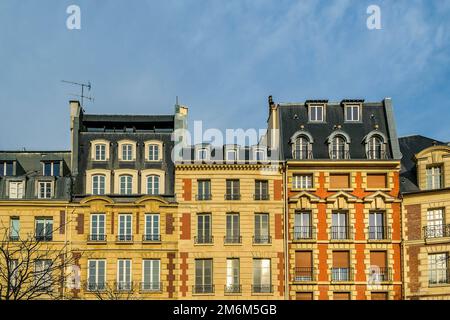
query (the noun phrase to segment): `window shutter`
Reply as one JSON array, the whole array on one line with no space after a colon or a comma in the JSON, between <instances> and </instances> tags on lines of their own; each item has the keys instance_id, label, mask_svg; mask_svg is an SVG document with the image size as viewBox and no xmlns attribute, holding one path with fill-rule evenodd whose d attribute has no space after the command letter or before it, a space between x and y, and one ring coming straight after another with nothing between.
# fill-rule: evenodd
<instances>
[{"instance_id":1,"label":"window shutter","mask_svg":"<svg viewBox=\"0 0 450 320\"><path fill-rule=\"evenodd\" d=\"M349 188L350 184L350 178L349 174L331 174L330 177L330 188L333 189L338 189L342 188L344 189Z\"/></svg>"},{"instance_id":2,"label":"window shutter","mask_svg":"<svg viewBox=\"0 0 450 320\"><path fill-rule=\"evenodd\" d=\"M386 180L386 174L368 174L367 177L367 184L369 188L379 188L383 189L386 188L387 185Z\"/></svg>"},{"instance_id":3,"label":"window shutter","mask_svg":"<svg viewBox=\"0 0 450 320\"><path fill-rule=\"evenodd\" d=\"M349 252L347 251L334 251L333 254L333 267L336 268L349 268Z\"/></svg>"},{"instance_id":4,"label":"window shutter","mask_svg":"<svg viewBox=\"0 0 450 320\"><path fill-rule=\"evenodd\" d=\"M299 268L311 268L312 266L312 252L310 251L296 251L295 254L295 266Z\"/></svg>"},{"instance_id":5,"label":"window shutter","mask_svg":"<svg viewBox=\"0 0 450 320\"><path fill-rule=\"evenodd\" d=\"M371 266L377 266L380 268L386 268L387 256L385 251L371 251L370 254L370 258Z\"/></svg>"}]
</instances>

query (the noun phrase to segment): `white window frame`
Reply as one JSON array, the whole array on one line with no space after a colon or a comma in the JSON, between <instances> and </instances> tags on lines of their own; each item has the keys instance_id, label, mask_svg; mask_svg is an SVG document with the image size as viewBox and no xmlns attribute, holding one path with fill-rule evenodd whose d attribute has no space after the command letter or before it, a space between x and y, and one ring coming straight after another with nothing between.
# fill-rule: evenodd
<instances>
[{"instance_id":1,"label":"white window frame","mask_svg":"<svg viewBox=\"0 0 450 320\"><path fill-rule=\"evenodd\" d=\"M9 181L8 192L9 190L9 198L12 199L23 199L25 191L25 182L23 181ZM12 187L15 186L15 189Z\"/></svg>"},{"instance_id":2,"label":"white window frame","mask_svg":"<svg viewBox=\"0 0 450 320\"><path fill-rule=\"evenodd\" d=\"M445 213L443 208L435 208L427 210L427 238L437 238L446 236L445 233Z\"/></svg>"},{"instance_id":3,"label":"white window frame","mask_svg":"<svg viewBox=\"0 0 450 320\"><path fill-rule=\"evenodd\" d=\"M149 291L158 292L162 290L161 283L161 261L158 259L142 259L142 280L141 289L144 291ZM150 270L150 274L146 274L146 269ZM149 264L149 266L147 269L145 264ZM155 269L158 271L155 273ZM155 274L157 275L155 280ZM151 281L145 281L149 279Z\"/></svg>"},{"instance_id":4,"label":"white window frame","mask_svg":"<svg viewBox=\"0 0 450 320\"><path fill-rule=\"evenodd\" d=\"M160 195L161 193L160 187L161 185L161 176L155 174L151 174L151 175L146 176L146 180L147 194L150 195ZM149 183L151 178L151 188ZM154 186L157 185L157 188Z\"/></svg>"},{"instance_id":5,"label":"white window frame","mask_svg":"<svg viewBox=\"0 0 450 320\"><path fill-rule=\"evenodd\" d=\"M226 285L228 289L228 290L232 292L236 290L236 287L240 285L240 259L238 258L227 258L226 265Z\"/></svg>"},{"instance_id":6,"label":"white window frame","mask_svg":"<svg viewBox=\"0 0 450 320\"><path fill-rule=\"evenodd\" d=\"M438 253L428 254L428 269L429 285L435 285L448 284L450 279L449 278L449 262L448 264L449 252L442 252Z\"/></svg>"},{"instance_id":7,"label":"white window frame","mask_svg":"<svg viewBox=\"0 0 450 320\"><path fill-rule=\"evenodd\" d=\"M265 259L255 258L253 260L253 286L261 286L261 288L264 286L268 286L268 287L272 286L272 276L271 259L263 258ZM266 292L263 290L261 290L261 292Z\"/></svg>"},{"instance_id":8,"label":"white window frame","mask_svg":"<svg viewBox=\"0 0 450 320\"><path fill-rule=\"evenodd\" d=\"M133 186L133 176L131 175L125 174L119 176L119 193L122 195L130 195L132 194ZM125 178L125 182L124 180Z\"/></svg>"},{"instance_id":9,"label":"white window frame","mask_svg":"<svg viewBox=\"0 0 450 320\"><path fill-rule=\"evenodd\" d=\"M161 153L160 146L161 145L152 143L148 145L148 161L160 161L161 159ZM156 157L155 155L156 153Z\"/></svg>"},{"instance_id":10,"label":"white window frame","mask_svg":"<svg viewBox=\"0 0 450 320\"><path fill-rule=\"evenodd\" d=\"M441 165L433 165L426 168L426 184L427 190L433 190L443 188L443 166Z\"/></svg>"},{"instance_id":11,"label":"white window frame","mask_svg":"<svg viewBox=\"0 0 450 320\"><path fill-rule=\"evenodd\" d=\"M209 152L208 148L201 148L197 150L197 160L200 161L208 161L209 159ZM200 156L203 155L205 156Z\"/></svg>"},{"instance_id":12,"label":"white window frame","mask_svg":"<svg viewBox=\"0 0 450 320\"><path fill-rule=\"evenodd\" d=\"M132 290L132 260L130 259L118 259L117 262L117 272L116 281L117 287L116 285L117 290L122 291L128 291Z\"/></svg>"},{"instance_id":13,"label":"white window frame","mask_svg":"<svg viewBox=\"0 0 450 320\"><path fill-rule=\"evenodd\" d=\"M133 145L129 143L126 143L121 145L122 150L121 151L121 160L124 161L132 161L133 159Z\"/></svg>"},{"instance_id":14,"label":"white window frame","mask_svg":"<svg viewBox=\"0 0 450 320\"><path fill-rule=\"evenodd\" d=\"M101 291L106 289L107 277L107 263L106 259L88 259L87 264L87 281L88 291ZM99 265L101 262L103 265L103 272L102 276L104 280L103 281L102 283L99 283L100 270ZM91 276L91 270L90 266L91 262L95 263L95 274ZM96 290L92 290L90 289L92 284L94 285ZM90 281L92 277L94 278L95 282ZM102 285L100 288L97 286Z\"/></svg>"},{"instance_id":15,"label":"white window frame","mask_svg":"<svg viewBox=\"0 0 450 320\"><path fill-rule=\"evenodd\" d=\"M41 199L50 199L52 198L54 193L53 190L53 182L49 181L39 181L38 184L38 198ZM42 185L44 185L44 189L42 189ZM50 188L47 187L50 186ZM44 193L41 192L44 191Z\"/></svg>"},{"instance_id":16,"label":"white window frame","mask_svg":"<svg viewBox=\"0 0 450 320\"><path fill-rule=\"evenodd\" d=\"M309 105L309 122L324 122L325 120L325 107L324 105L312 104L313 105ZM318 111L320 108L322 112L321 114L321 118L319 119L318 115Z\"/></svg>"},{"instance_id":17,"label":"white window frame","mask_svg":"<svg viewBox=\"0 0 450 320\"><path fill-rule=\"evenodd\" d=\"M121 213L120 215L119 213L118 226L118 237L119 241L132 241L133 239L133 215L128 213Z\"/></svg>"},{"instance_id":18,"label":"white window frame","mask_svg":"<svg viewBox=\"0 0 450 320\"><path fill-rule=\"evenodd\" d=\"M294 174L293 177L293 188L296 189L312 189L314 186L314 178L313 174Z\"/></svg>"},{"instance_id":19,"label":"white window frame","mask_svg":"<svg viewBox=\"0 0 450 320\"><path fill-rule=\"evenodd\" d=\"M330 158L333 160L342 160L347 159L349 158L348 153L348 143L347 139L343 136L338 134L333 137L330 146ZM341 148L343 148L343 154L341 157Z\"/></svg>"},{"instance_id":20,"label":"white window frame","mask_svg":"<svg viewBox=\"0 0 450 320\"><path fill-rule=\"evenodd\" d=\"M43 222L43 235L41 235L42 238L43 236L45 241L49 241L53 240L53 233L54 235L53 225L54 223L53 218L49 217L39 217L35 219L35 229L34 229L36 238L38 236L37 232L37 228L38 222ZM51 229L50 235L48 235L48 228L52 228ZM49 238L51 239L47 239L47 236L51 237Z\"/></svg>"},{"instance_id":21,"label":"white window frame","mask_svg":"<svg viewBox=\"0 0 450 320\"><path fill-rule=\"evenodd\" d=\"M95 213L90 215L90 238L91 240L102 241L106 240L106 214L102 213ZM94 228L94 218L96 218L96 225Z\"/></svg>"},{"instance_id":22,"label":"white window frame","mask_svg":"<svg viewBox=\"0 0 450 320\"><path fill-rule=\"evenodd\" d=\"M160 231L161 227L161 223L160 214L156 213L153 213L149 214L145 214L145 231L144 236L146 241L160 241L161 232ZM156 229L156 234L155 232Z\"/></svg>"},{"instance_id":23,"label":"white window frame","mask_svg":"<svg viewBox=\"0 0 450 320\"><path fill-rule=\"evenodd\" d=\"M52 260L50 259L38 259L34 261L34 282L37 287L42 287L43 290L50 290L52 285L52 274L51 276L52 271L51 268L52 264ZM36 278L36 274L40 273L42 271L42 275L37 279Z\"/></svg>"},{"instance_id":24,"label":"white window frame","mask_svg":"<svg viewBox=\"0 0 450 320\"><path fill-rule=\"evenodd\" d=\"M97 161L106 161L107 158L106 153L107 147L105 143L96 143L94 146L94 153L95 151L94 160Z\"/></svg>"},{"instance_id":25,"label":"white window frame","mask_svg":"<svg viewBox=\"0 0 450 320\"><path fill-rule=\"evenodd\" d=\"M237 149L227 149L226 152L226 161L229 162L233 162L238 161L238 153ZM231 156L230 158L230 154L233 154L232 158Z\"/></svg>"},{"instance_id":26,"label":"white window frame","mask_svg":"<svg viewBox=\"0 0 450 320\"><path fill-rule=\"evenodd\" d=\"M351 104L349 105L345 105L345 122L360 122L361 116L361 106L356 104ZM357 116L356 120L354 117L354 113L353 112L356 107L357 112Z\"/></svg>"},{"instance_id":27,"label":"white window frame","mask_svg":"<svg viewBox=\"0 0 450 320\"><path fill-rule=\"evenodd\" d=\"M104 195L106 191L106 176L103 174L96 174L92 175L92 194L95 195ZM101 182L101 177L103 180L103 188L101 187L102 183ZM98 179L97 183L95 181L96 177ZM97 188L95 188L95 185L97 184Z\"/></svg>"},{"instance_id":28,"label":"white window frame","mask_svg":"<svg viewBox=\"0 0 450 320\"><path fill-rule=\"evenodd\" d=\"M267 150L262 148L256 148L254 152L254 160L258 162L262 162L267 160ZM262 157L259 157L258 154L262 154Z\"/></svg>"}]
</instances>

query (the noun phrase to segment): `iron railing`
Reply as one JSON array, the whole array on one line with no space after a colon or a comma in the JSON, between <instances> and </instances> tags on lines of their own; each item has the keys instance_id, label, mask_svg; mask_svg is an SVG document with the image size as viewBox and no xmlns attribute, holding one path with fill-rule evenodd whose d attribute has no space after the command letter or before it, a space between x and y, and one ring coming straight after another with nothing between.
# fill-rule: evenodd
<instances>
[{"instance_id":1,"label":"iron railing","mask_svg":"<svg viewBox=\"0 0 450 320\"><path fill-rule=\"evenodd\" d=\"M214 237L210 235L205 235L203 236L195 236L194 239L194 243L197 244L213 244L214 240Z\"/></svg>"},{"instance_id":2,"label":"iron railing","mask_svg":"<svg viewBox=\"0 0 450 320\"><path fill-rule=\"evenodd\" d=\"M256 235L258 236L253 236L253 243L256 244L268 244L272 243L272 237L269 235Z\"/></svg>"},{"instance_id":3,"label":"iron railing","mask_svg":"<svg viewBox=\"0 0 450 320\"><path fill-rule=\"evenodd\" d=\"M368 273L368 280L370 283L374 283L391 282L392 280L392 273L391 268L381 267L377 267L373 266L375 267L371 267Z\"/></svg>"},{"instance_id":4,"label":"iron railing","mask_svg":"<svg viewBox=\"0 0 450 320\"><path fill-rule=\"evenodd\" d=\"M450 237L450 225L438 225L436 226L427 226L423 227L424 237L425 239L432 238L437 238Z\"/></svg>"},{"instance_id":5,"label":"iron railing","mask_svg":"<svg viewBox=\"0 0 450 320\"><path fill-rule=\"evenodd\" d=\"M225 197L224 195L225 200L239 200L241 199L241 195L239 194L231 194L227 193L226 195L225 193Z\"/></svg>"},{"instance_id":6,"label":"iron railing","mask_svg":"<svg viewBox=\"0 0 450 320\"><path fill-rule=\"evenodd\" d=\"M160 242L161 240L161 235L159 234L144 234L142 238L142 241L145 242Z\"/></svg>"},{"instance_id":7,"label":"iron railing","mask_svg":"<svg viewBox=\"0 0 450 320\"><path fill-rule=\"evenodd\" d=\"M242 286L239 284L229 284L224 286L224 292L227 293L241 293L242 291Z\"/></svg>"},{"instance_id":8,"label":"iron railing","mask_svg":"<svg viewBox=\"0 0 450 320\"><path fill-rule=\"evenodd\" d=\"M161 292L163 291L163 287L162 282L141 282L140 285L140 291L145 293L146 292Z\"/></svg>"},{"instance_id":9,"label":"iron railing","mask_svg":"<svg viewBox=\"0 0 450 320\"><path fill-rule=\"evenodd\" d=\"M91 242L106 242L107 240L107 236L104 234L92 234L88 235L88 241Z\"/></svg>"},{"instance_id":10,"label":"iron railing","mask_svg":"<svg viewBox=\"0 0 450 320\"><path fill-rule=\"evenodd\" d=\"M294 282L309 282L314 281L314 268L312 267L295 267L294 270Z\"/></svg>"},{"instance_id":11,"label":"iron railing","mask_svg":"<svg viewBox=\"0 0 450 320\"><path fill-rule=\"evenodd\" d=\"M116 236L116 240L119 242L132 242L133 240L133 235L125 235L121 234L123 235L118 235Z\"/></svg>"},{"instance_id":12,"label":"iron railing","mask_svg":"<svg viewBox=\"0 0 450 320\"><path fill-rule=\"evenodd\" d=\"M312 150L294 150L293 153L293 159L296 160L304 160L313 159L313 154Z\"/></svg>"},{"instance_id":13,"label":"iron railing","mask_svg":"<svg viewBox=\"0 0 450 320\"><path fill-rule=\"evenodd\" d=\"M257 193L253 195L254 200L259 201L266 200L270 200L270 197L268 193Z\"/></svg>"},{"instance_id":14,"label":"iron railing","mask_svg":"<svg viewBox=\"0 0 450 320\"><path fill-rule=\"evenodd\" d=\"M311 226L296 226L298 227L294 227L293 238L294 241L305 240L310 240L315 239L315 234L316 228Z\"/></svg>"},{"instance_id":15,"label":"iron railing","mask_svg":"<svg viewBox=\"0 0 450 320\"><path fill-rule=\"evenodd\" d=\"M337 267L339 268L332 268L331 271L331 281L334 282L346 282L353 281L353 269L349 267L343 268L341 267Z\"/></svg>"},{"instance_id":16,"label":"iron railing","mask_svg":"<svg viewBox=\"0 0 450 320\"><path fill-rule=\"evenodd\" d=\"M369 226L368 229L368 239L371 240L387 240L391 239L391 228L387 226Z\"/></svg>"},{"instance_id":17,"label":"iron railing","mask_svg":"<svg viewBox=\"0 0 450 320\"><path fill-rule=\"evenodd\" d=\"M204 201L211 200L212 198L212 194L210 193L206 194L197 194L196 196L196 200L199 201Z\"/></svg>"},{"instance_id":18,"label":"iron railing","mask_svg":"<svg viewBox=\"0 0 450 320\"><path fill-rule=\"evenodd\" d=\"M255 293L272 293L273 291L273 285L269 284L260 284L256 285L252 285L252 292Z\"/></svg>"},{"instance_id":19,"label":"iron railing","mask_svg":"<svg viewBox=\"0 0 450 320\"><path fill-rule=\"evenodd\" d=\"M202 285L194 285L193 288L193 293L195 294L199 294L214 293L215 286L212 284L204 284Z\"/></svg>"},{"instance_id":20,"label":"iron railing","mask_svg":"<svg viewBox=\"0 0 450 320\"><path fill-rule=\"evenodd\" d=\"M329 152L330 158L330 159L335 160L341 160L350 159L350 152L348 151L337 150L333 150Z\"/></svg>"},{"instance_id":21,"label":"iron railing","mask_svg":"<svg viewBox=\"0 0 450 320\"><path fill-rule=\"evenodd\" d=\"M242 236L229 235L225 235L227 236L224 236L224 243L227 244L238 244L242 243Z\"/></svg>"},{"instance_id":22,"label":"iron railing","mask_svg":"<svg viewBox=\"0 0 450 320\"><path fill-rule=\"evenodd\" d=\"M331 239L334 240L349 240L353 238L353 231L352 227L348 226L332 226L331 229Z\"/></svg>"}]
</instances>

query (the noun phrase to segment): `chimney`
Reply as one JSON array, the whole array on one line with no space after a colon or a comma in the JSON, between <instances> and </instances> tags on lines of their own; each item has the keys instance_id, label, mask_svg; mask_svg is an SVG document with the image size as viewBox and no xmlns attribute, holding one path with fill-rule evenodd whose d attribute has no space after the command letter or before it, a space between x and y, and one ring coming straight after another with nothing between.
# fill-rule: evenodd
<instances>
[{"instance_id":1,"label":"chimney","mask_svg":"<svg viewBox=\"0 0 450 320\"><path fill-rule=\"evenodd\" d=\"M70 122L71 138L71 164L70 164L72 176L76 176L78 173L78 156L79 142L78 137L79 139L80 121L80 116L82 116L82 109L79 101L75 100L69 101L70 109L70 118L71 124Z\"/></svg>"},{"instance_id":2,"label":"chimney","mask_svg":"<svg viewBox=\"0 0 450 320\"><path fill-rule=\"evenodd\" d=\"M182 160L182 149L186 147L188 144L187 138L188 138L187 132L188 128L187 120L188 122L188 107L183 105L178 104L178 100L175 106L174 131L173 137L174 145L172 159L176 162Z\"/></svg>"}]
</instances>

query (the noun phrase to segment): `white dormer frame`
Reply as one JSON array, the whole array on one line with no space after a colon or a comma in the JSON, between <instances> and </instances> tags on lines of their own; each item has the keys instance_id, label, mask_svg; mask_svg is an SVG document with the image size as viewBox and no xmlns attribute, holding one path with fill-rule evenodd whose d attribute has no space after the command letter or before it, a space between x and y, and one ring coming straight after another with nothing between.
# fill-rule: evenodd
<instances>
[{"instance_id":1,"label":"white dormer frame","mask_svg":"<svg viewBox=\"0 0 450 320\"><path fill-rule=\"evenodd\" d=\"M344 103L344 121L347 123L358 123L362 122L362 103L348 102L349 103ZM352 112L355 107L358 111L357 116L358 114L358 118L356 119L353 118L353 112ZM350 109L351 111L351 115L352 115L351 119L348 119L347 116Z\"/></svg>"},{"instance_id":2,"label":"white dormer frame","mask_svg":"<svg viewBox=\"0 0 450 320\"><path fill-rule=\"evenodd\" d=\"M211 157L211 146L209 145L201 144L194 146L194 157L195 161L210 161ZM200 157L201 153L205 153L206 157Z\"/></svg>"},{"instance_id":3,"label":"white dormer frame","mask_svg":"<svg viewBox=\"0 0 450 320\"><path fill-rule=\"evenodd\" d=\"M224 161L227 162L235 162L239 161L239 146L235 145L226 145L224 149ZM230 154L228 153L233 153L235 154L235 158L233 159L229 159L228 155Z\"/></svg>"},{"instance_id":4,"label":"white dormer frame","mask_svg":"<svg viewBox=\"0 0 450 320\"><path fill-rule=\"evenodd\" d=\"M321 123L326 122L326 103L320 103L312 102L307 104L308 110L308 121L314 123ZM321 119L317 119L319 114L318 110L321 110Z\"/></svg>"},{"instance_id":5,"label":"white dormer frame","mask_svg":"<svg viewBox=\"0 0 450 320\"><path fill-rule=\"evenodd\" d=\"M110 141L102 139L99 139L91 141L91 160L94 161L109 161L110 157ZM103 145L105 146L105 159L97 159L96 156L96 147Z\"/></svg>"}]
</instances>

